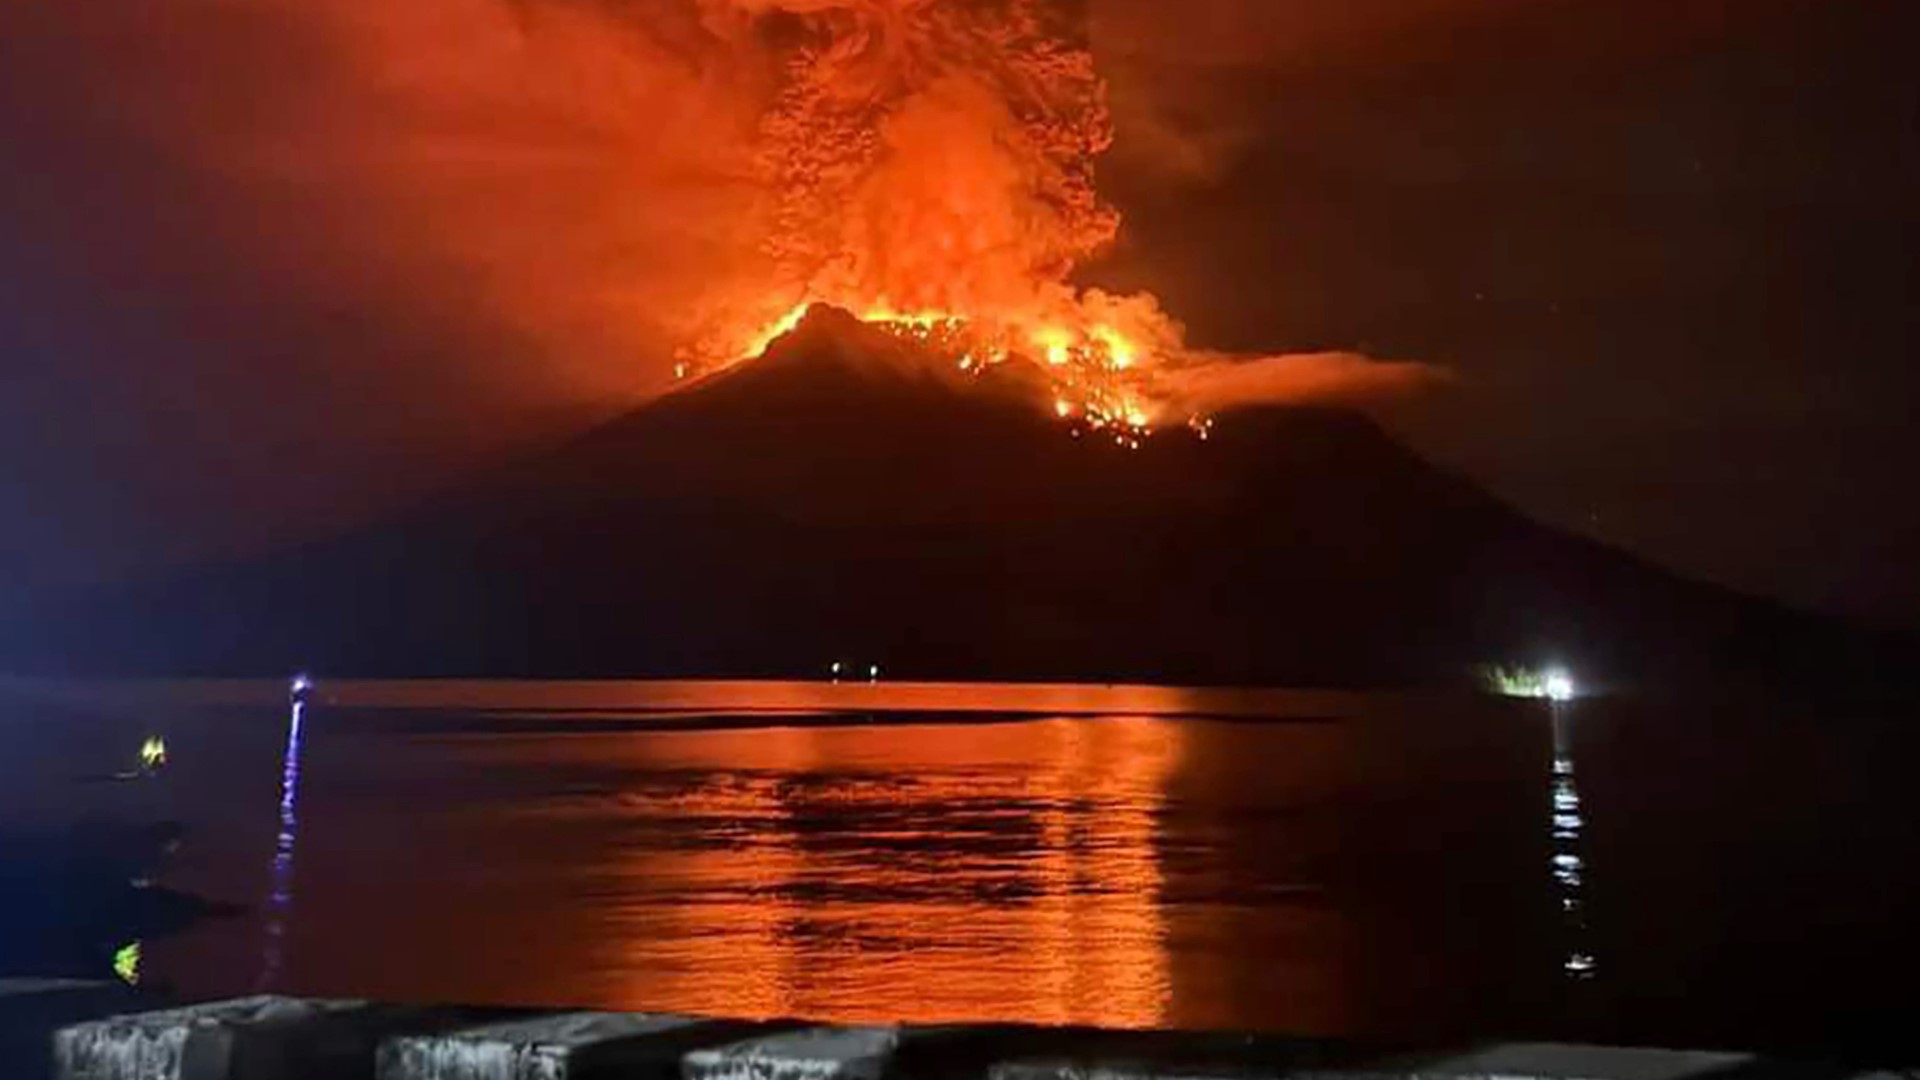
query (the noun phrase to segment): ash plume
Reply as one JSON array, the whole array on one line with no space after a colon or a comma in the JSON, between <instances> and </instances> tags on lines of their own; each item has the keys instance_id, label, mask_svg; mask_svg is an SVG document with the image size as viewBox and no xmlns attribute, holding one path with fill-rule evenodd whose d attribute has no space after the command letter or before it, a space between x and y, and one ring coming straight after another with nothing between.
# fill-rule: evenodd
<instances>
[{"instance_id":1,"label":"ash plume","mask_svg":"<svg viewBox=\"0 0 1920 1080\"><path fill-rule=\"evenodd\" d=\"M938 311L980 321L1036 319L1071 306L1075 298L1066 281L1075 266L1113 240L1120 218L1096 191L1093 168L1113 139L1105 88L1086 45L1081 5L1040 0L701 0L707 25L726 40L760 50L772 74L772 91L754 135L761 199L755 222L766 264L757 279L726 283L716 294L708 356L731 361L751 329L800 303L819 300L859 311Z\"/></svg>"}]
</instances>

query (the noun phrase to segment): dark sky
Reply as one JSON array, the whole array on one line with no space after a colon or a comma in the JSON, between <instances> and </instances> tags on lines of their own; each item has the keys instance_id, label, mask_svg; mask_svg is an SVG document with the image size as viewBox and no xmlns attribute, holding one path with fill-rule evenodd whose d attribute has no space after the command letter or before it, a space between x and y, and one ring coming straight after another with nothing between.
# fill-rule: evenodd
<instances>
[{"instance_id":1,"label":"dark sky","mask_svg":"<svg viewBox=\"0 0 1920 1080\"><path fill-rule=\"evenodd\" d=\"M1681 571L1804 603L1920 624L1920 506L1907 475L1920 451L1914 426L1920 105L1900 4L1883 0L1625 0L1605 4L1528 0L1093 0L1097 47L1113 79L1121 142L1102 175L1128 219L1121 248L1091 277L1156 290L1202 345L1262 351L1347 348L1450 366L1459 382L1385 414L1410 442L1540 516L1619 543ZM671 310L708 254L679 232L689 220L724 220L728 193L687 162L715 121L687 88L711 73L613 78L603 42L552 34L534 56L512 34L523 4L446 0L408 4L105 0L89 5L9 4L0 13L0 599L34 582L86 578L357 520L659 385L667 356L656 319L610 335L605 312Z\"/></svg>"},{"instance_id":2,"label":"dark sky","mask_svg":"<svg viewBox=\"0 0 1920 1080\"><path fill-rule=\"evenodd\" d=\"M1897 3L1480 3L1272 5L1214 28L1254 60L1235 72L1200 64L1188 125L1237 102L1246 128L1221 137L1239 148L1225 167L1182 190L1143 176L1140 162L1114 177L1131 218L1122 281L1152 285L1202 338L1233 346L1348 347L1448 364L1463 378L1456 390L1390 417L1413 443L1547 519L1626 546L1688 573L1809 604L1915 622L1920 615L1920 512L1907 462L1920 460L1916 258L1920 258L1920 87ZM1171 35L1200 17L1185 3L1158 28Z\"/></svg>"}]
</instances>

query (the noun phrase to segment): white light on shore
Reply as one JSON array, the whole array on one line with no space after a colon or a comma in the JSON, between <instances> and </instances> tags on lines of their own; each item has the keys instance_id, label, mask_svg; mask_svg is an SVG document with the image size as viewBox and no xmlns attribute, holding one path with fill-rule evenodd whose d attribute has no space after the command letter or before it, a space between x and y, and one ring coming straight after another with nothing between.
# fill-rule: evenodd
<instances>
[{"instance_id":1,"label":"white light on shore","mask_svg":"<svg viewBox=\"0 0 1920 1080\"><path fill-rule=\"evenodd\" d=\"M1570 675L1562 669L1547 672L1542 682L1544 696L1549 700L1556 703L1570 702L1576 695L1575 683Z\"/></svg>"},{"instance_id":2,"label":"white light on shore","mask_svg":"<svg viewBox=\"0 0 1920 1080\"><path fill-rule=\"evenodd\" d=\"M1579 688L1571 674L1565 668L1531 668L1530 667L1497 665L1484 665L1477 669L1483 687L1490 692L1503 696L1544 700L1559 704L1570 702L1580 695Z\"/></svg>"}]
</instances>

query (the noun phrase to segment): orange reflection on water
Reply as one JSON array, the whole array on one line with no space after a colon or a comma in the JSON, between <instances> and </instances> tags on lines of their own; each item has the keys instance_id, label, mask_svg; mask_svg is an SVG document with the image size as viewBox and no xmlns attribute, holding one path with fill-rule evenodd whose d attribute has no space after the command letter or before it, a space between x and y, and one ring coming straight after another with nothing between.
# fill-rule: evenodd
<instances>
[{"instance_id":1,"label":"orange reflection on water","mask_svg":"<svg viewBox=\"0 0 1920 1080\"><path fill-rule=\"evenodd\" d=\"M692 732L623 742L630 763L675 780L624 796L641 842L617 870L631 899L610 920L627 1005L724 1014L911 1021L1007 1019L1147 1028L1165 1022L1171 986L1154 830L1183 741L1182 727L1138 718L943 727L899 726Z\"/></svg>"}]
</instances>

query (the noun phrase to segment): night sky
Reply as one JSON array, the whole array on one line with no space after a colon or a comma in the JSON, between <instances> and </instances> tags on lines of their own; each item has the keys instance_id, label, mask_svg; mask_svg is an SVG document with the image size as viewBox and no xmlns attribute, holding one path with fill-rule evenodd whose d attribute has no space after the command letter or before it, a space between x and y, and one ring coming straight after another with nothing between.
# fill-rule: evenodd
<instances>
[{"instance_id":1,"label":"night sky","mask_svg":"<svg viewBox=\"0 0 1920 1080\"><path fill-rule=\"evenodd\" d=\"M1457 382L1382 414L1412 444L1547 520L1617 543L1683 572L1812 606L1920 625L1920 512L1908 461L1920 461L1915 370L1920 98L1898 2L1629 0L1606 4L1497 0L1092 0L1095 47L1112 81L1120 140L1101 175L1128 220L1120 247L1085 279L1154 290L1202 345L1254 351L1345 349L1448 366ZM211 551L244 549L348 525L657 391L671 362L659 314L681 304L716 254L689 222L725 221L730 189L704 170L720 106L680 91L710 79L527 79L525 69L599 74L605 42L579 38L529 51L513 36L531 1L423 0L416 4L102 0L0 7L0 607L30 585L107 577ZM672 44L674 0L612 1Z\"/></svg>"}]
</instances>

